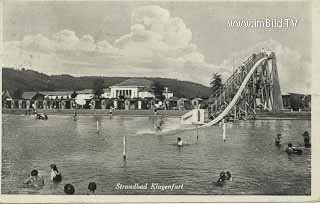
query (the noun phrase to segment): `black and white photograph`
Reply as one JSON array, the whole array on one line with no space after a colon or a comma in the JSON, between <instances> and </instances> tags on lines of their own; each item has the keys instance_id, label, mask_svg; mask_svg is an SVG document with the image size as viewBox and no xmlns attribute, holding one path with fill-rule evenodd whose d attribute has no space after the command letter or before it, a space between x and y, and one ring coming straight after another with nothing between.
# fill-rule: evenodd
<instances>
[{"instance_id":1,"label":"black and white photograph","mask_svg":"<svg viewBox=\"0 0 320 204\"><path fill-rule=\"evenodd\" d=\"M72 1L14 1L4 0L2 4L2 100L1 195L58 195L68 198L72 195L94 196L101 195L185 195L306 196L312 196L311 172L315 170L311 163L314 133L311 129L312 75L312 1L306 1Z\"/></svg>"}]
</instances>

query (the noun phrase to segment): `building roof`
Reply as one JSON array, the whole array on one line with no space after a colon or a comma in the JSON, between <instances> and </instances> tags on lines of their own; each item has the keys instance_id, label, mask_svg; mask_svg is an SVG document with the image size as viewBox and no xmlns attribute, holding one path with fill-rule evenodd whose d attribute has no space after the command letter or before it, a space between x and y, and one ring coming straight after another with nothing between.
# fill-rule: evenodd
<instances>
[{"instance_id":1,"label":"building roof","mask_svg":"<svg viewBox=\"0 0 320 204\"><path fill-rule=\"evenodd\" d=\"M40 94L44 96L63 96L70 95L74 92L72 91L40 91L38 92L33 91L29 92L24 92L22 96L23 99L31 99L38 94Z\"/></svg>"},{"instance_id":2,"label":"building roof","mask_svg":"<svg viewBox=\"0 0 320 204\"><path fill-rule=\"evenodd\" d=\"M152 87L153 83L152 81L146 79L140 78L132 78L128 79L119 83L112 85L115 86L130 86L147 87Z\"/></svg>"},{"instance_id":3,"label":"building roof","mask_svg":"<svg viewBox=\"0 0 320 204\"><path fill-rule=\"evenodd\" d=\"M22 97L24 99L31 99L38 93L36 92L23 92Z\"/></svg>"},{"instance_id":4,"label":"building roof","mask_svg":"<svg viewBox=\"0 0 320 204\"><path fill-rule=\"evenodd\" d=\"M2 99L8 98L12 98L8 90L4 90L3 92L2 90Z\"/></svg>"},{"instance_id":5,"label":"building roof","mask_svg":"<svg viewBox=\"0 0 320 204\"><path fill-rule=\"evenodd\" d=\"M195 98L193 98L192 101L198 101L196 100L201 101L204 99L197 97Z\"/></svg>"},{"instance_id":6,"label":"building roof","mask_svg":"<svg viewBox=\"0 0 320 204\"><path fill-rule=\"evenodd\" d=\"M82 90L76 91L77 94L92 94L93 92L93 90L91 89L84 89Z\"/></svg>"},{"instance_id":7,"label":"building roof","mask_svg":"<svg viewBox=\"0 0 320 204\"><path fill-rule=\"evenodd\" d=\"M40 93L46 96L63 96L70 95L74 92L72 91L41 91L37 93Z\"/></svg>"}]
</instances>

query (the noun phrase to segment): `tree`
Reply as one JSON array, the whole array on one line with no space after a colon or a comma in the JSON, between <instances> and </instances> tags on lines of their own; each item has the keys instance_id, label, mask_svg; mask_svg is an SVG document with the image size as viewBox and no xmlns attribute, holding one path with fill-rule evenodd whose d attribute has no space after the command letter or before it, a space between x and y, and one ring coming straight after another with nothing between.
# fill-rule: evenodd
<instances>
[{"instance_id":1,"label":"tree","mask_svg":"<svg viewBox=\"0 0 320 204\"><path fill-rule=\"evenodd\" d=\"M72 94L71 93L71 98L76 98L77 94L75 90L74 90Z\"/></svg>"},{"instance_id":2,"label":"tree","mask_svg":"<svg viewBox=\"0 0 320 204\"><path fill-rule=\"evenodd\" d=\"M24 89L18 88L13 92L13 98L17 99L21 99L24 91L22 90Z\"/></svg>"},{"instance_id":3,"label":"tree","mask_svg":"<svg viewBox=\"0 0 320 204\"><path fill-rule=\"evenodd\" d=\"M156 98L162 100L166 97L164 96L163 95L164 88L158 81L154 83L154 93Z\"/></svg>"},{"instance_id":4,"label":"tree","mask_svg":"<svg viewBox=\"0 0 320 204\"><path fill-rule=\"evenodd\" d=\"M212 81L210 82L210 86L212 90L212 93L215 94L217 90L223 86L222 83L221 75L217 73L214 73L212 77Z\"/></svg>"},{"instance_id":5,"label":"tree","mask_svg":"<svg viewBox=\"0 0 320 204\"><path fill-rule=\"evenodd\" d=\"M100 79L97 79L94 81L93 92L96 97L100 97L102 93L103 95L104 91L104 80L102 78L98 78Z\"/></svg>"}]
</instances>

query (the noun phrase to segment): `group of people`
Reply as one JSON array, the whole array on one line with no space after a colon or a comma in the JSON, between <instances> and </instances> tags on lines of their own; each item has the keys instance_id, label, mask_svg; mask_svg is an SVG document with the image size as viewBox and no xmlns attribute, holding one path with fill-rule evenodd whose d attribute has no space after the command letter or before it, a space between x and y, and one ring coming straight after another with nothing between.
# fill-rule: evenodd
<instances>
[{"instance_id":1,"label":"group of people","mask_svg":"<svg viewBox=\"0 0 320 204\"><path fill-rule=\"evenodd\" d=\"M68 183L69 184L65 184L64 189L65 194L69 195L73 195L75 192L75 187L73 185ZM88 195L92 194L91 195L95 194L95 190L97 189L97 184L94 182L90 182L88 185L88 189L89 191Z\"/></svg>"},{"instance_id":2,"label":"group of people","mask_svg":"<svg viewBox=\"0 0 320 204\"><path fill-rule=\"evenodd\" d=\"M41 188L45 185L44 178L39 174L38 170L35 169L31 171L29 178L24 181L23 184L27 185L29 187L37 188ZM57 167L55 164L51 164L50 167L51 168L50 179L53 183L57 184L61 182L62 180L62 176ZM70 195L74 194L75 193L75 189L73 185L68 183L64 185L64 190L65 194ZM89 193L87 194L94 194L96 189L97 189L97 186L95 182L90 182L88 186Z\"/></svg>"},{"instance_id":3,"label":"group of people","mask_svg":"<svg viewBox=\"0 0 320 204\"><path fill-rule=\"evenodd\" d=\"M43 113L43 115L39 114L41 113L36 113L36 119L43 120L48 120L48 117L46 113Z\"/></svg>"},{"instance_id":4,"label":"group of people","mask_svg":"<svg viewBox=\"0 0 320 204\"><path fill-rule=\"evenodd\" d=\"M222 186L224 185L226 181L232 181L233 179L231 173L228 171L224 171L220 172L220 174L218 180L216 182L216 186Z\"/></svg>"},{"instance_id":5,"label":"group of people","mask_svg":"<svg viewBox=\"0 0 320 204\"><path fill-rule=\"evenodd\" d=\"M299 147L295 146L291 143L286 144L288 145L285 150L286 153L290 155L293 154L302 154L303 152L303 150ZM308 131L305 131L302 135L304 139L304 147L306 148L310 148L311 146L310 140L310 136ZM281 138L282 138L281 134L277 134L277 136L275 138L275 145L277 146L281 146Z\"/></svg>"},{"instance_id":6,"label":"group of people","mask_svg":"<svg viewBox=\"0 0 320 204\"><path fill-rule=\"evenodd\" d=\"M24 185L25 184L31 187L42 188L40 187L44 186L44 179L41 175L40 177L38 170L35 169L31 171L30 176L29 178L24 181ZM55 183L58 183L62 181L62 176L57 167L55 164L51 164L50 167L51 169L50 180Z\"/></svg>"}]
</instances>

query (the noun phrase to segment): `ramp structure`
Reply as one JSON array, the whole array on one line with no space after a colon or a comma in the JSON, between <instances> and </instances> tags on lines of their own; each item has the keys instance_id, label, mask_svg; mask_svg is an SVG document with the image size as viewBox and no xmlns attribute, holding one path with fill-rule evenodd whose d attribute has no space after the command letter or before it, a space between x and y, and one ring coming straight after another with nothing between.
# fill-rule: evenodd
<instances>
[{"instance_id":1,"label":"ramp structure","mask_svg":"<svg viewBox=\"0 0 320 204\"><path fill-rule=\"evenodd\" d=\"M249 57L223 85L220 89L217 90L212 103L210 106L209 116L212 120L203 126L210 126L215 124L226 117L230 119L244 119L255 118L257 111L270 111L279 112L283 107L280 85L278 75L275 53L262 53L254 54Z\"/></svg>"},{"instance_id":2,"label":"ramp structure","mask_svg":"<svg viewBox=\"0 0 320 204\"><path fill-rule=\"evenodd\" d=\"M283 107L281 92L276 63L275 52L266 53L262 52L260 53L251 55L227 80L220 89L218 89L212 98L208 113L210 121L201 126L202 127L211 126L219 122L224 118L236 120L237 119L254 119L258 111L272 111L276 112L280 111Z\"/></svg>"}]
</instances>

